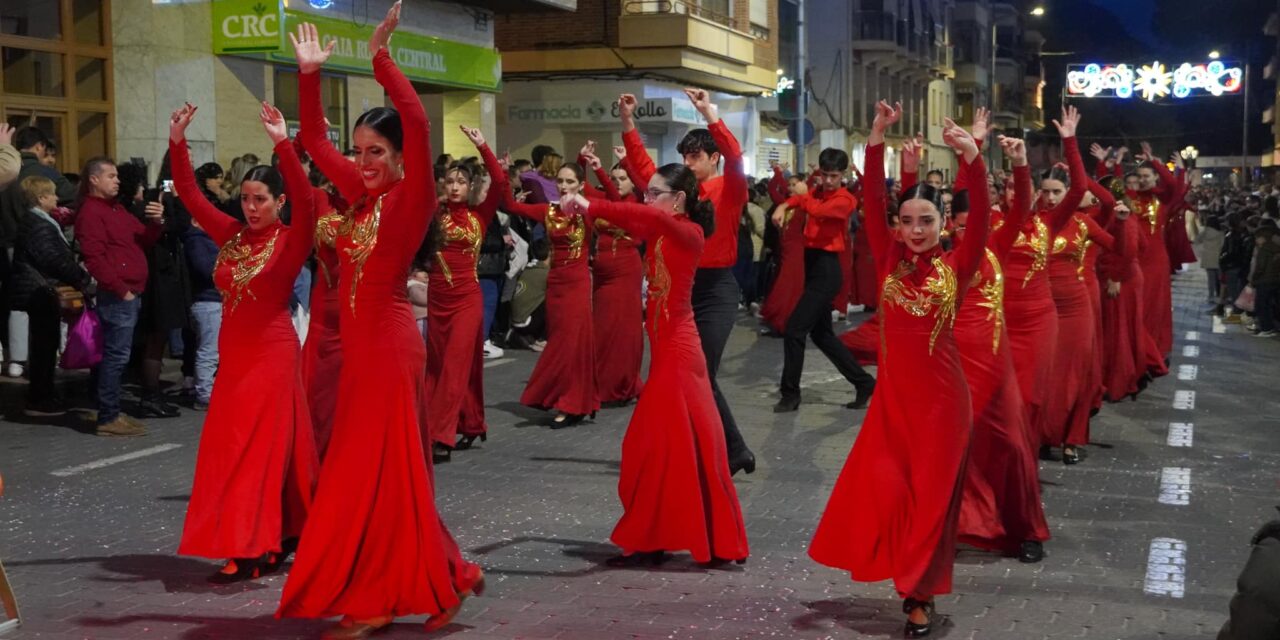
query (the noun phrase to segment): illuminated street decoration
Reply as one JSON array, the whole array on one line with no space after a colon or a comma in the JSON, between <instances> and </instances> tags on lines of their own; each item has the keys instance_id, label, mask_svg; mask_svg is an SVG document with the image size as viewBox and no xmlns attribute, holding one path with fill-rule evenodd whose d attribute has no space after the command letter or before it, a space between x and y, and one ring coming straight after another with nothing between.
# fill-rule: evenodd
<instances>
[{"instance_id":1,"label":"illuminated street decoration","mask_svg":"<svg viewBox=\"0 0 1280 640\"><path fill-rule=\"evenodd\" d=\"M1233 95L1239 93L1243 87L1244 75L1241 68L1217 60L1206 63L1183 63L1171 69L1159 61L1143 65L1093 63L1068 66L1067 93L1072 96L1129 99L1137 96L1152 103L1168 98L1181 99L1195 97Z\"/></svg>"}]
</instances>

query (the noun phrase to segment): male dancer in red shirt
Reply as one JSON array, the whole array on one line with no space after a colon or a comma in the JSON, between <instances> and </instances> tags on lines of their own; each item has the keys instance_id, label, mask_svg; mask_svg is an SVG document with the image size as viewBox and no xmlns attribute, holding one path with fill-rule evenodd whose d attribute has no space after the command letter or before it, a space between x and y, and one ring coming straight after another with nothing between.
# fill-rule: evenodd
<instances>
[{"instance_id":1,"label":"male dancer in red shirt","mask_svg":"<svg viewBox=\"0 0 1280 640\"><path fill-rule=\"evenodd\" d=\"M784 366L781 382L781 398L773 409L775 413L797 411L801 401L800 385L807 336L812 340L856 390L856 399L846 406L856 409L866 408L876 381L858 365L852 354L834 334L830 310L832 300L845 284L839 257L850 243L849 218L857 207L857 199L841 184L850 162L847 153L836 148L826 148L819 155L818 190L791 197L774 212L775 221L780 221L789 208L805 213L804 236L805 289L788 320L784 335Z\"/></svg>"},{"instance_id":2,"label":"male dancer in red shirt","mask_svg":"<svg viewBox=\"0 0 1280 640\"><path fill-rule=\"evenodd\" d=\"M755 470L755 457L746 445L716 379L721 358L737 316L740 293L732 268L737 258L737 231L741 215L748 199L748 188L739 143L719 117L707 91L699 89L685 89L686 94L709 127L690 130L676 148L699 181L699 198L712 201L715 213L715 230L706 240L692 289L692 305L715 401L723 424L731 474L742 470L749 474ZM637 100L633 94L623 94L618 101L627 160L631 165L636 181L636 189L643 192L656 169L635 127L634 116ZM718 169L722 157L724 161L723 175Z\"/></svg>"}]
</instances>

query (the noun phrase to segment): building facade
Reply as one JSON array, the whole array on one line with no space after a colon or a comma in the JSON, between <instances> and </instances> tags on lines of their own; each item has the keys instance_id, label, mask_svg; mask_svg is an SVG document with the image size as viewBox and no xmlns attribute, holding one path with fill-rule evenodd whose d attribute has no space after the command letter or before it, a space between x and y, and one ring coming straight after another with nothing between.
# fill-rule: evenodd
<instances>
[{"instance_id":1,"label":"building facade","mask_svg":"<svg viewBox=\"0 0 1280 640\"><path fill-rule=\"evenodd\" d=\"M621 93L634 93L641 102L636 124L658 163L679 161L674 146L689 129L704 125L681 90L688 85L710 90L722 116L743 146L748 172L755 173L761 139L758 112L761 95L776 88L778 60L778 0L580 0L574 13L552 12L529 16L502 15L496 19L495 41L502 54L503 90L497 101L497 128L502 147L526 159L533 145L549 144L571 161L585 140L596 140L606 163L607 147L621 142L615 101Z\"/></svg>"},{"instance_id":2,"label":"building facade","mask_svg":"<svg viewBox=\"0 0 1280 640\"><path fill-rule=\"evenodd\" d=\"M286 34L303 21L316 23L322 38L337 40L335 52L326 66L321 90L334 144L347 147L352 123L366 109L387 104L382 89L373 78L367 40L393 0L200 0L183 2L159 0L8 0L0 3L0 43L5 53L0 75L0 109L11 124L34 122L51 133L59 143L61 170L74 171L91 155L108 154L123 162L136 157L150 164L154 176L167 145L167 114L188 100L202 109L188 133L195 162L215 160L226 166L232 158L248 152L269 160L271 147L256 117L262 99L277 105L294 126L297 120L297 70ZM457 125L479 126L491 136L495 133L495 96L502 86L502 61L494 46L494 10L561 13L575 9L577 0L473 1L404 0L401 25L391 43L392 54L416 88L432 121L432 146L437 152L470 153Z\"/></svg>"}]
</instances>

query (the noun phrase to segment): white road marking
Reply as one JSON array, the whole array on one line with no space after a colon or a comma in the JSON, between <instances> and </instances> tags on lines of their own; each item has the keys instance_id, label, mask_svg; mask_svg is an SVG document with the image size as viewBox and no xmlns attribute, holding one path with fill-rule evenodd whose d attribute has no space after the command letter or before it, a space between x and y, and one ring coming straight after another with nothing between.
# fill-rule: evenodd
<instances>
[{"instance_id":1,"label":"white road marking","mask_svg":"<svg viewBox=\"0 0 1280 640\"><path fill-rule=\"evenodd\" d=\"M499 358L484 363L483 368L490 368L498 366L515 361L511 358Z\"/></svg>"},{"instance_id":2,"label":"white road marking","mask_svg":"<svg viewBox=\"0 0 1280 640\"><path fill-rule=\"evenodd\" d=\"M1191 365L1185 364L1179 366L1177 377L1181 381L1193 381L1197 379L1198 373L1198 365Z\"/></svg>"},{"instance_id":3,"label":"white road marking","mask_svg":"<svg viewBox=\"0 0 1280 640\"><path fill-rule=\"evenodd\" d=\"M1184 338L1188 341L1197 341L1200 339L1200 335L1198 331L1187 331Z\"/></svg>"},{"instance_id":4,"label":"white road marking","mask_svg":"<svg viewBox=\"0 0 1280 640\"><path fill-rule=\"evenodd\" d=\"M1194 423L1176 423L1170 423L1167 438L1167 445L1175 447L1191 447L1193 443Z\"/></svg>"},{"instance_id":5,"label":"white road marking","mask_svg":"<svg viewBox=\"0 0 1280 640\"><path fill-rule=\"evenodd\" d=\"M1184 506L1189 504L1191 491L1190 484L1190 469L1178 467L1164 467L1161 472L1160 491L1158 502L1162 504Z\"/></svg>"},{"instance_id":6,"label":"white road marking","mask_svg":"<svg viewBox=\"0 0 1280 640\"><path fill-rule=\"evenodd\" d=\"M1191 410L1195 408L1195 399L1196 395L1195 391L1189 390L1177 390L1175 394L1172 405L1174 409L1187 410Z\"/></svg>"},{"instance_id":7,"label":"white road marking","mask_svg":"<svg viewBox=\"0 0 1280 640\"><path fill-rule=\"evenodd\" d=\"M1226 326L1223 321L1221 317L1217 316L1212 316L1212 330L1214 334L1224 334L1226 331Z\"/></svg>"},{"instance_id":8,"label":"white road marking","mask_svg":"<svg viewBox=\"0 0 1280 640\"><path fill-rule=\"evenodd\" d=\"M1161 595L1177 598L1183 598L1185 591L1186 559L1186 542L1170 538L1156 538L1150 543L1147 570L1144 583L1144 592L1153 595Z\"/></svg>"},{"instance_id":9,"label":"white road marking","mask_svg":"<svg viewBox=\"0 0 1280 640\"><path fill-rule=\"evenodd\" d=\"M83 464L52 471L51 475L59 477L67 477L121 463L180 448L182 444L172 443L166 443L124 454L101 459Z\"/></svg>"},{"instance_id":10,"label":"white road marking","mask_svg":"<svg viewBox=\"0 0 1280 640\"><path fill-rule=\"evenodd\" d=\"M1198 346L1192 345L1187 345L1183 347L1182 355L1185 357L1198 357L1200 351Z\"/></svg>"}]
</instances>

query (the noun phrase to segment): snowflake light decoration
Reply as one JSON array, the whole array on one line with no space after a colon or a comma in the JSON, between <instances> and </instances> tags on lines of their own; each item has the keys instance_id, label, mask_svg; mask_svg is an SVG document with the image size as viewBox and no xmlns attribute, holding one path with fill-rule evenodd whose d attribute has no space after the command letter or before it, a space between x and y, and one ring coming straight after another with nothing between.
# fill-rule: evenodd
<instances>
[{"instance_id":1,"label":"snowflake light decoration","mask_svg":"<svg viewBox=\"0 0 1280 640\"><path fill-rule=\"evenodd\" d=\"M1137 70L1137 77L1134 81L1134 87L1136 91L1141 93L1145 100L1153 102L1170 94L1173 74L1167 71L1164 65L1157 61L1149 65L1145 65Z\"/></svg>"}]
</instances>

